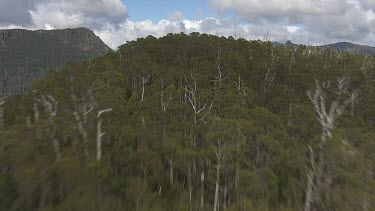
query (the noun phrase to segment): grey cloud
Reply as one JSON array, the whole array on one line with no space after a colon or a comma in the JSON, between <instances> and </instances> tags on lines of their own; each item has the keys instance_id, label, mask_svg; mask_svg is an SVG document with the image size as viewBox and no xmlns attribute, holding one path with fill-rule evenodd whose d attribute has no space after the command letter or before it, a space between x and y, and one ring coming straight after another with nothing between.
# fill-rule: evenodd
<instances>
[{"instance_id":1,"label":"grey cloud","mask_svg":"<svg viewBox=\"0 0 375 211\"><path fill-rule=\"evenodd\" d=\"M43 2L34 7L36 9L31 11L31 18L34 24L38 26L50 25L55 28L60 28L84 26L95 29L101 27L106 24L118 24L126 20L128 14L126 6L119 0L58 0L52 1L42 0Z\"/></svg>"},{"instance_id":2,"label":"grey cloud","mask_svg":"<svg viewBox=\"0 0 375 211\"><path fill-rule=\"evenodd\" d=\"M0 0L0 25L19 25L28 28L60 28L84 26L95 29L96 28L102 27L107 24L118 24L125 21L129 15L126 7L121 0Z\"/></svg>"},{"instance_id":3,"label":"grey cloud","mask_svg":"<svg viewBox=\"0 0 375 211\"><path fill-rule=\"evenodd\" d=\"M360 0L359 3L360 1L362 5L367 9L371 9L375 10L375 1L373 0Z\"/></svg>"},{"instance_id":4,"label":"grey cloud","mask_svg":"<svg viewBox=\"0 0 375 211\"><path fill-rule=\"evenodd\" d=\"M327 0L323 1L309 0L265 0L261 1L257 0L210 0L210 4L218 11L229 11L234 12L237 16L251 24L262 25L261 23L265 21L271 23L282 26L294 25L303 28L303 34L299 36L307 36L311 38L310 42L315 42L321 40L319 42L344 40L358 42L366 40L375 33L375 17L374 13L375 7L375 0ZM375 45L375 40L372 40L370 44ZM292 36L297 36L297 33Z\"/></svg>"},{"instance_id":5,"label":"grey cloud","mask_svg":"<svg viewBox=\"0 0 375 211\"><path fill-rule=\"evenodd\" d=\"M0 0L0 25L11 25L9 24L18 25L28 25L32 24L32 22L29 11L30 10L34 9L36 4L40 1L38 0Z\"/></svg>"}]
</instances>

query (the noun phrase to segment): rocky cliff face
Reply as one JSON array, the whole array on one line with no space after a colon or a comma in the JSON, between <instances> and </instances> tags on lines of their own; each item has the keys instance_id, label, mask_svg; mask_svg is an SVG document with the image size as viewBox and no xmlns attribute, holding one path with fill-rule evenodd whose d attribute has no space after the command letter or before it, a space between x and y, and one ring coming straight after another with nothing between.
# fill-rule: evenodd
<instances>
[{"instance_id":1,"label":"rocky cliff face","mask_svg":"<svg viewBox=\"0 0 375 211\"><path fill-rule=\"evenodd\" d=\"M32 81L41 78L46 75L49 71L61 69L65 65L69 63L82 61L105 54L111 49L98 37L90 30L85 28L77 28L75 29L51 30L40 30L32 31L21 29L0 30L0 95L6 95L6 96L23 93L27 91L29 86Z\"/></svg>"}]
</instances>

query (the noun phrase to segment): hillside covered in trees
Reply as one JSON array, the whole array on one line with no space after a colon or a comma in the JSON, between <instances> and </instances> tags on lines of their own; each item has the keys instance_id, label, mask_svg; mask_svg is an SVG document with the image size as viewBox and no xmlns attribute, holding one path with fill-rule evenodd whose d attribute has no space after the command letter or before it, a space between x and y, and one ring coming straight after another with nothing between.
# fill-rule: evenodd
<instances>
[{"instance_id":1,"label":"hillside covered in trees","mask_svg":"<svg viewBox=\"0 0 375 211\"><path fill-rule=\"evenodd\" d=\"M57 73L50 73L46 79L35 82L27 95L9 98L0 105L0 210L297 210L373 210L375 206L375 74L374 57L309 46L273 46L271 42L220 37L196 33L191 34L170 34L158 39L151 36L123 44L119 50L93 60L72 65Z\"/></svg>"}]
</instances>

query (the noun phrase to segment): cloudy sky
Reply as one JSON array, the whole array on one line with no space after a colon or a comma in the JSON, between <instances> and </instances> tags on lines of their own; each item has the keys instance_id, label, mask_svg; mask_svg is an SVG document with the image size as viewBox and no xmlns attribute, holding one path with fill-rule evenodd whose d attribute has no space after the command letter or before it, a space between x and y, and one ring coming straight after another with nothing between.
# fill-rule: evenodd
<instances>
[{"instance_id":1,"label":"cloudy sky","mask_svg":"<svg viewBox=\"0 0 375 211\"><path fill-rule=\"evenodd\" d=\"M105 42L114 49L126 41L149 35L153 35L159 37L171 32L175 33L182 32L189 33L195 31L225 36L243 37L247 39L261 39L267 36L272 40L282 42L290 40L296 43L313 44L323 44L341 41L347 41L375 46L375 0L36 0L35 0L0 0L0 28L55 29L63 28L86 27L90 28Z\"/></svg>"}]
</instances>

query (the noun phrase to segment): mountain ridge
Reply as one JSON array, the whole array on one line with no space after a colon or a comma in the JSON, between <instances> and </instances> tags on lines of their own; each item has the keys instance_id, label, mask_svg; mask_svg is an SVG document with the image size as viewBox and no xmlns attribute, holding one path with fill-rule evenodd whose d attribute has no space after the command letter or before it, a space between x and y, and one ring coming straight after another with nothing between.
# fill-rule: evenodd
<instances>
[{"instance_id":1,"label":"mountain ridge","mask_svg":"<svg viewBox=\"0 0 375 211\"><path fill-rule=\"evenodd\" d=\"M327 48L332 49L345 51L349 51L355 53L364 54L375 55L375 47L367 45L353 43L345 41L343 42L337 42L329 44L314 46L316 47ZM284 43L277 42L273 42L271 43L275 46L280 46L284 45L289 46L297 46L301 44L297 44L295 44L289 40ZM302 45L306 45L304 44L302 44Z\"/></svg>"},{"instance_id":2,"label":"mountain ridge","mask_svg":"<svg viewBox=\"0 0 375 211\"><path fill-rule=\"evenodd\" d=\"M111 50L94 32L89 29L81 27L82 28L75 28L47 30L8 29L0 30L0 73L5 76L0 79L0 95L11 95L25 93L30 83L35 80L43 77L52 70L58 70L69 63L73 63L82 61L105 54Z\"/></svg>"}]
</instances>

